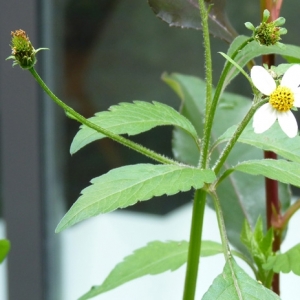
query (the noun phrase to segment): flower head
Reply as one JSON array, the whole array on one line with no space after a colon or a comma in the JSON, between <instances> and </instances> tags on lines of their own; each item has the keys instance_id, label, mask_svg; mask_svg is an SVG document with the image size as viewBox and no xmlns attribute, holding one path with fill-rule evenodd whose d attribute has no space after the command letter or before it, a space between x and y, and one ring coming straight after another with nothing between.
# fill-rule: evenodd
<instances>
[{"instance_id":1,"label":"flower head","mask_svg":"<svg viewBox=\"0 0 300 300\"><path fill-rule=\"evenodd\" d=\"M42 48L35 50L26 34L26 32L21 29L20 29L13 32L11 32L12 38L12 46L11 44L12 51L12 55L7 58L8 59L12 59L14 60L13 65L20 65L20 67L24 69L28 69L32 68L35 64L37 60L36 59L36 53L41 50L46 50L46 48Z\"/></svg>"},{"instance_id":2,"label":"flower head","mask_svg":"<svg viewBox=\"0 0 300 300\"><path fill-rule=\"evenodd\" d=\"M268 10L264 10L263 15L263 19L259 26L255 27L252 23L248 22L244 23L246 27L253 32L253 39L257 41L260 45L264 45L268 46L277 44L279 45L283 45L278 41L282 40L280 36L287 33L286 29L280 26L284 24L286 20L282 17L280 17L274 21L268 22L269 16L270 18L270 13Z\"/></svg>"},{"instance_id":3,"label":"flower head","mask_svg":"<svg viewBox=\"0 0 300 300\"><path fill-rule=\"evenodd\" d=\"M291 110L294 107L300 107L300 65L292 65L284 74L280 83L278 86L273 78L266 69L260 66L254 66L251 70L251 78L255 87L264 95L269 97L269 102L261 106L255 113L253 119L253 127L255 133L261 133L269 129L278 118L278 122L283 131L291 138L295 137L298 133L298 127L297 122Z\"/></svg>"}]
</instances>

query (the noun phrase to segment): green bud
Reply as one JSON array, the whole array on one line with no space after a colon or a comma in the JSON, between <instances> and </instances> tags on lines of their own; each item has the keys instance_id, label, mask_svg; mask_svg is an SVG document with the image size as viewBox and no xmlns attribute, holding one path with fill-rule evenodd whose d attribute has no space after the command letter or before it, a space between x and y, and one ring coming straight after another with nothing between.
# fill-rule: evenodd
<instances>
[{"instance_id":1,"label":"green bud","mask_svg":"<svg viewBox=\"0 0 300 300\"><path fill-rule=\"evenodd\" d=\"M11 32L12 38L11 45L12 51L12 55L7 58L8 59L14 59L13 66L18 65L22 68L24 69L28 69L32 68L35 64L37 60L36 59L36 53L41 50L43 50L46 48L42 48L35 50L26 34L26 32L20 29L13 32Z\"/></svg>"},{"instance_id":2,"label":"green bud","mask_svg":"<svg viewBox=\"0 0 300 300\"><path fill-rule=\"evenodd\" d=\"M281 39L280 35L288 33L286 32L288 31L284 28L276 26L276 22L277 21L281 24L284 19L283 17L281 20L277 19L277 20L273 22L263 22L257 27L253 33L253 35L254 39L262 45L264 45L268 46L277 44Z\"/></svg>"},{"instance_id":3,"label":"green bud","mask_svg":"<svg viewBox=\"0 0 300 300\"><path fill-rule=\"evenodd\" d=\"M272 22L267 22L270 16L270 12L268 10L264 10L263 14L263 18L262 22L259 26L255 27L252 23L248 22L245 23L246 28L247 28L253 32L253 37L259 44L268 46L277 44L278 45L280 40L281 40L280 36L287 33L287 31L285 28L279 27L285 23L285 18L281 17Z\"/></svg>"}]
</instances>

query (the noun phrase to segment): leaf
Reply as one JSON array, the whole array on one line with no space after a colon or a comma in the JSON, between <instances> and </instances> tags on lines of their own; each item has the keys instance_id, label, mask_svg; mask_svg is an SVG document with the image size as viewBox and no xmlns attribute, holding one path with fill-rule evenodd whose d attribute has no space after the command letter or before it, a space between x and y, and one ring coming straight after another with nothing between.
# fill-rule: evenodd
<instances>
[{"instance_id":1,"label":"leaf","mask_svg":"<svg viewBox=\"0 0 300 300\"><path fill-rule=\"evenodd\" d=\"M279 296L274 293L270 290L266 288L248 275L237 265L235 261L231 257L226 263L224 268L223 273L216 277L208 291L203 296L202 300L212 300L210 299L219 300L242 300L240 299L247 300L249 299L254 300L270 300L275 299L280 300Z\"/></svg>"},{"instance_id":2,"label":"leaf","mask_svg":"<svg viewBox=\"0 0 300 300\"><path fill-rule=\"evenodd\" d=\"M232 245L247 255L248 255L244 245L240 242L240 234L245 218L253 229L259 215L263 216L263 222L265 225L265 201L264 197L265 191L264 180L258 176L251 178L251 186L249 183L249 176L246 174L234 172L219 185L217 191L219 195L229 239ZM182 102L182 108L181 113L189 119L195 127L199 136L202 136L205 105L205 82L196 77L173 73L172 75L164 74L163 79L176 93L180 98ZM250 107L251 103L250 99L230 93L223 93L216 114L212 131L211 138L212 144L222 134L226 128L239 123ZM173 134L173 152L176 159L185 163L197 165L199 158L199 151L195 146L193 140L180 129L176 128ZM262 151L252 147L239 143L235 147L228 159L226 167L228 168L244 160L259 159L263 157ZM287 185L279 184L279 190L281 205L283 211L289 206L290 198L290 193ZM211 162L212 165L222 150L222 146L218 145L215 150Z\"/></svg>"},{"instance_id":3,"label":"leaf","mask_svg":"<svg viewBox=\"0 0 300 300\"><path fill-rule=\"evenodd\" d=\"M264 234L262 221L261 217L259 217L255 226L254 230L252 231L249 225L245 219L243 230L242 229L241 238L242 242L246 245L252 256L257 257L260 261L262 263L266 262L267 259L272 253L273 232L271 227L266 234Z\"/></svg>"},{"instance_id":4,"label":"leaf","mask_svg":"<svg viewBox=\"0 0 300 300\"><path fill-rule=\"evenodd\" d=\"M127 282L146 275L154 275L169 271L174 271L186 263L188 254L188 242L184 241L177 242L175 241L162 242L158 241L148 243L145 247L135 250L133 254L124 258L123 262L119 263L110 273L101 285L93 287L92 289L80 298L80 300L88 299L113 289ZM218 243L210 241L202 241L201 248L201 256L207 256L222 253L222 245Z\"/></svg>"},{"instance_id":5,"label":"leaf","mask_svg":"<svg viewBox=\"0 0 300 300\"><path fill-rule=\"evenodd\" d=\"M9 241L5 239L1 239L0 242L0 263L2 263L6 257L9 252L10 248L10 243Z\"/></svg>"},{"instance_id":6,"label":"leaf","mask_svg":"<svg viewBox=\"0 0 300 300\"><path fill-rule=\"evenodd\" d=\"M297 62L300 58L300 47L292 45L286 44L282 47L277 45L269 46L265 46L261 45L255 41L252 41L245 46L237 55L234 60L238 63L240 67L244 67L247 63L256 57L259 57L263 55L270 54L276 54L280 55L284 57L288 57L291 59L296 59ZM235 50L246 41L250 37L242 36L238 36L233 42L228 51L227 55L231 57ZM224 89L239 72L234 66L231 66L230 70L224 81Z\"/></svg>"},{"instance_id":7,"label":"leaf","mask_svg":"<svg viewBox=\"0 0 300 300\"><path fill-rule=\"evenodd\" d=\"M175 26L183 28L191 28L199 30L202 29L198 0L148 0L149 4L156 16L166 22L171 26ZM225 0L206 0L206 5L212 5L209 11L208 21L209 29L211 34L224 40L230 43L237 34L231 25L227 17L225 10Z\"/></svg>"},{"instance_id":8,"label":"leaf","mask_svg":"<svg viewBox=\"0 0 300 300\"><path fill-rule=\"evenodd\" d=\"M283 273L288 273L291 271L295 274L299 276L300 276L300 244L297 244L286 252L282 254L278 254L274 256L270 256L268 259L267 263L262 266L267 270L271 270L271 269L276 273L282 272Z\"/></svg>"},{"instance_id":9,"label":"leaf","mask_svg":"<svg viewBox=\"0 0 300 300\"><path fill-rule=\"evenodd\" d=\"M265 132L261 134L255 134L251 124L248 125L239 138L238 142L254 146L263 150L270 151L274 152L283 157L289 160L294 161L300 163L300 136L291 139L282 131L278 123L275 123L270 129ZM237 127L236 125L229 128L224 134L219 137L215 143L216 146L221 143L229 140Z\"/></svg>"},{"instance_id":10,"label":"leaf","mask_svg":"<svg viewBox=\"0 0 300 300\"><path fill-rule=\"evenodd\" d=\"M256 160L246 161L241 163L234 167L234 170L243 172L248 174L255 175L262 175L268 178L279 181L283 183L291 184L295 186L300 187L300 163L290 162L283 160L264 159L262 160Z\"/></svg>"},{"instance_id":11,"label":"leaf","mask_svg":"<svg viewBox=\"0 0 300 300\"><path fill-rule=\"evenodd\" d=\"M273 235L273 230L274 229L270 228L265 235L264 233L262 219L263 218L259 217L253 231L251 230L250 226L246 220L245 220L242 232L241 233L241 240L247 248L252 258L255 262L258 270L256 272L256 279L260 281L263 285L268 287L271 281L273 273L265 270L262 266L267 261L268 257L272 255L272 248L274 233Z\"/></svg>"},{"instance_id":12,"label":"leaf","mask_svg":"<svg viewBox=\"0 0 300 300\"><path fill-rule=\"evenodd\" d=\"M189 121L170 106L157 102L150 103L141 101L135 101L132 103L120 103L119 105L111 106L108 111L96 113L94 117L89 118L90 121L116 134L122 134L135 135L149 130L157 126L166 125L177 126L188 132L194 140L197 145L198 143L198 137L195 129ZM73 154L86 145L94 141L105 137L106 136L84 125L82 125L73 140L70 151Z\"/></svg>"},{"instance_id":13,"label":"leaf","mask_svg":"<svg viewBox=\"0 0 300 300\"><path fill-rule=\"evenodd\" d=\"M164 194L171 195L190 190L192 187L196 189L203 187L204 183L212 183L215 179L215 174L210 170L202 170L185 166L167 165L137 164L114 169L103 175L91 180L92 185L82 190L82 194L66 214L57 226L56 232L59 232L83 220L97 215L101 213L106 213L114 210L118 208L123 208L134 204L140 201L148 200L155 196L160 196Z\"/></svg>"}]
</instances>

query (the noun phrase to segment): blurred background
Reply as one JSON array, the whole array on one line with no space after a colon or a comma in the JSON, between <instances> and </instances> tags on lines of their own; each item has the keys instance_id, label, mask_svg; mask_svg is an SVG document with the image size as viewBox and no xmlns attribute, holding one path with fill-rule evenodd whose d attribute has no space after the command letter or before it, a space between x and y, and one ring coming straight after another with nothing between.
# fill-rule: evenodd
<instances>
[{"instance_id":1,"label":"blurred background","mask_svg":"<svg viewBox=\"0 0 300 300\"><path fill-rule=\"evenodd\" d=\"M146 1L99 0L23 1L2 1L0 12L0 53L1 149L0 238L6 237L12 242L12 250L7 261L0 266L0 299L60 300L75 299L96 284L100 284L114 264L137 248L154 239L188 239L190 211L192 193L179 194L171 197L160 197L105 216L100 216L76 226L59 235L54 235L54 229L61 218L91 179L119 166L149 161L147 159L107 139L92 143L74 155L69 155L69 147L79 127L78 123L65 117L64 113L47 98L28 73L4 61L10 54L10 31L22 28L27 32L35 48L48 47L50 51L39 52L37 68L41 76L57 95L86 117L91 117L96 112L106 110L117 103L139 100L164 102L178 110L180 102L176 95L160 79L162 72L177 72L204 77L202 40L201 31L173 28L156 18ZM227 3L226 11L233 26L240 34L250 34L244 26L245 21L259 24L259 1L244 1L232 0ZM120 295L99 297L101 299L140 299L146 288L152 291L159 290L161 298L148 292L149 299L180 299L182 286L176 291L168 276L158 288L150 281L140 288L140 294L127 294L134 289L133 285ZM138 142L171 157L172 128L164 127L131 138ZM300 44L298 11L300 3L296 0L284 1L281 15L287 18L286 27L289 34L283 37L285 43ZM218 78L224 64L224 59L218 52L226 52L228 45L219 39L212 39L214 80ZM245 79L239 77L229 86L229 90L251 97L251 92ZM211 235L218 239L217 229L212 235L215 222L207 218ZM110 264L106 265L108 255L112 255ZM184 271L177 278L180 285ZM175 294L167 294L173 289Z\"/></svg>"}]
</instances>

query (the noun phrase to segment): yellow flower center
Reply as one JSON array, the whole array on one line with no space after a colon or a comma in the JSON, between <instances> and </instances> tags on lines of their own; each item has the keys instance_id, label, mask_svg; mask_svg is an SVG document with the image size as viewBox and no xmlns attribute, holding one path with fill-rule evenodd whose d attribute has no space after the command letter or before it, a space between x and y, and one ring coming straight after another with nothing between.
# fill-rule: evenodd
<instances>
[{"instance_id":1,"label":"yellow flower center","mask_svg":"<svg viewBox=\"0 0 300 300\"><path fill-rule=\"evenodd\" d=\"M293 107L294 101L294 95L290 88L279 86L272 92L272 94L270 96L269 103L276 109L281 112L285 112L289 110Z\"/></svg>"}]
</instances>

